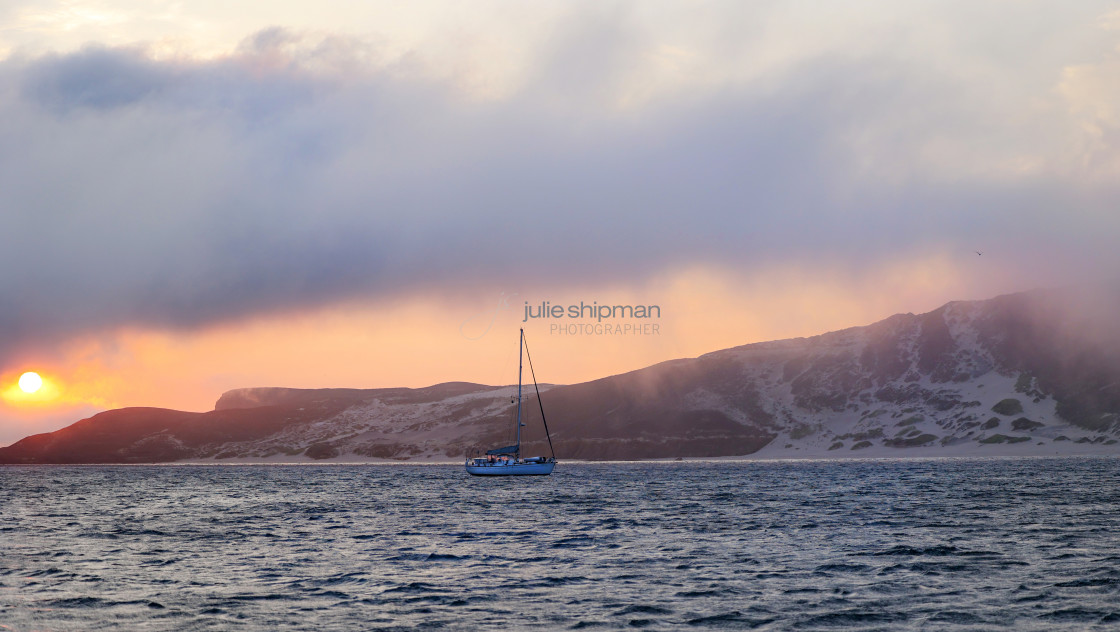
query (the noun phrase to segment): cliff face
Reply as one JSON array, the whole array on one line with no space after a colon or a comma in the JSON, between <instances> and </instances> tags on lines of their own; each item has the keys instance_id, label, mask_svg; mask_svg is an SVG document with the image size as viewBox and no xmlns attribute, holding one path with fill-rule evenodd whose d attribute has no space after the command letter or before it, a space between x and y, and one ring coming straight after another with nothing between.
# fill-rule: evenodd
<instances>
[{"instance_id":1,"label":"cliff face","mask_svg":"<svg viewBox=\"0 0 1120 632\"><path fill-rule=\"evenodd\" d=\"M761 450L769 456L947 453L965 448L1073 451L1089 446L1108 451L1120 435L1120 311L1120 292L1042 291L1010 295L984 301L950 303L930 313L896 315L874 324L807 338L747 345L576 385L541 387L557 457L571 459L627 459L747 455ZM451 382L422 389L317 389L252 388L226 392L208 414L136 408L105 412L58 431L30 437L0 451L0 463L160 462L187 459L333 459L337 458L456 459L473 450L507 444L512 438L513 388ZM527 398L526 454L547 454L537 402Z\"/></svg>"}]
</instances>

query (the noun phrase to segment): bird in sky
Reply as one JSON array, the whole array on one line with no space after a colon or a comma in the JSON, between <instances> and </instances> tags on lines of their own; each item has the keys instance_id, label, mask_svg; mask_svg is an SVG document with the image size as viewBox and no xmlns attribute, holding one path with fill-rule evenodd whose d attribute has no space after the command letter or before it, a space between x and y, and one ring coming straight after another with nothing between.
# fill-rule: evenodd
<instances>
[{"instance_id":1,"label":"bird in sky","mask_svg":"<svg viewBox=\"0 0 1120 632\"><path fill-rule=\"evenodd\" d=\"M982 256L982 252L978 251L975 251L978 256Z\"/></svg>"}]
</instances>

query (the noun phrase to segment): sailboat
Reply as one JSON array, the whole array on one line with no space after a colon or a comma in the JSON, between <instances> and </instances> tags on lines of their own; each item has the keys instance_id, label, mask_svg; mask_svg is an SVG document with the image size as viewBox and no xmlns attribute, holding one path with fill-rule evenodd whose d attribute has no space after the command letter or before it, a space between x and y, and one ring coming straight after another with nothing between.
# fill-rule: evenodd
<instances>
[{"instance_id":1,"label":"sailboat","mask_svg":"<svg viewBox=\"0 0 1120 632\"><path fill-rule=\"evenodd\" d=\"M488 450L483 457L468 458L465 464L466 471L471 475L480 476L549 475L553 471L556 461L538 388L525 340L524 330L521 328L519 346L519 372L517 397L516 428L517 444ZM522 429L525 425L522 421L522 384L523 360L528 357L546 436L552 456L548 458L542 457L521 457L521 445Z\"/></svg>"}]
</instances>

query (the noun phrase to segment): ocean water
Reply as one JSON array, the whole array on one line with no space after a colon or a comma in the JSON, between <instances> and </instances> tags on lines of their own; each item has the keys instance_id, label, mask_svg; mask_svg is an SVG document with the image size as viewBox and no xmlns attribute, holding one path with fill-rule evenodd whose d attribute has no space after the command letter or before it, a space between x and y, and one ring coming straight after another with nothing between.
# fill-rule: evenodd
<instances>
[{"instance_id":1,"label":"ocean water","mask_svg":"<svg viewBox=\"0 0 1120 632\"><path fill-rule=\"evenodd\" d=\"M459 466L238 466L0 467L0 630L304 630L592 628L815 630L1063 630L1120 629L1120 458L602 464L561 463L551 478L469 478Z\"/></svg>"}]
</instances>

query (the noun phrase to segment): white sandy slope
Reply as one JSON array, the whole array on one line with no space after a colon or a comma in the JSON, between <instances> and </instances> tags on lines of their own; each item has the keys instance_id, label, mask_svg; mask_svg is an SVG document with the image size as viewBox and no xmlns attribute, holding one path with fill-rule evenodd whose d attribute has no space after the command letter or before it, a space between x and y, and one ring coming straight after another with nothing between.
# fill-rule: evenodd
<instances>
[{"instance_id":1,"label":"white sandy slope","mask_svg":"<svg viewBox=\"0 0 1120 632\"><path fill-rule=\"evenodd\" d=\"M844 362L859 358L874 336L869 328L859 327L811 338L768 342L720 351L700 357L732 362L736 380L757 395L757 405L768 418L767 428L776 438L756 453L721 458L744 459L836 459L1092 455L1120 455L1120 437L1116 430L1092 431L1071 424L1057 415L1055 399L1037 389L1033 379L1025 389L1021 374L1003 370L978 338L976 320L984 317L982 301L949 304L943 314L953 342L952 355L956 373L969 376L967 380L937 380L919 369L919 329L908 323L901 331L897 351L911 363L905 377L888 384L876 383L853 393L844 391ZM507 412L512 388L506 386L418 405L396 405L376 401L352 407L333 417L256 443L239 445L224 458L195 461L209 463L374 463L378 462L457 463L465 456L448 449L471 442L474 420ZM743 425L758 424L758 414L744 407L736 394L700 385L683 396L680 409L716 411ZM805 397L795 395L796 375L789 375L790 358L798 358L822 375L820 367L839 366L834 384L827 369L813 387L826 397L832 392L845 392L845 407L805 406ZM335 458L316 460L291 450L326 441L346 445L383 442L409 446L408 451L386 460L345 451ZM924 393L921 398L893 402L880 396L883 387ZM1016 400L1023 409L1013 414L999 414L992 408L1007 398ZM923 437L933 437L923 445L892 447L891 442ZM1021 418L1039 427L1012 427ZM1017 442L990 443L1004 436Z\"/></svg>"}]
</instances>

